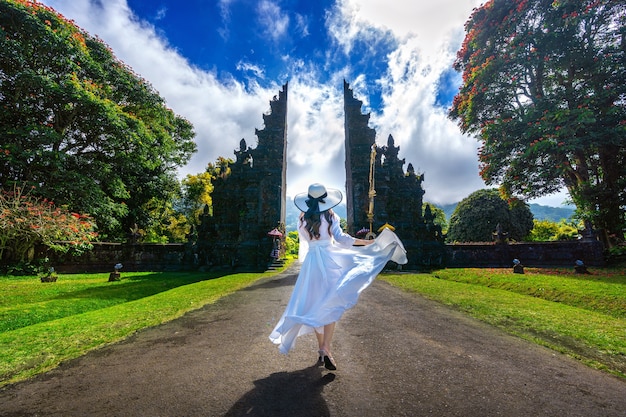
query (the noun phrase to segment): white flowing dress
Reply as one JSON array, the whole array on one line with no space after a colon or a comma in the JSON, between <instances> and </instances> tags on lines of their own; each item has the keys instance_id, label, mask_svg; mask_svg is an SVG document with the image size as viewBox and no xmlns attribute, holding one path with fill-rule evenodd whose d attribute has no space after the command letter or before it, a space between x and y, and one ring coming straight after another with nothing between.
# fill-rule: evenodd
<instances>
[{"instance_id":1,"label":"white flowing dress","mask_svg":"<svg viewBox=\"0 0 626 417\"><path fill-rule=\"evenodd\" d=\"M400 240L390 229L384 229L372 244L364 246L353 246L355 239L341 230L339 216L335 214L329 232L326 218L321 215L320 238L316 240L311 240L301 220L299 229L301 269L286 309L270 335L270 340L278 345L281 353L288 353L295 345L296 338L315 331L323 334L323 326L338 321L346 310L355 305L361 292L371 284L390 259L400 265L407 263L406 252Z\"/></svg>"}]
</instances>

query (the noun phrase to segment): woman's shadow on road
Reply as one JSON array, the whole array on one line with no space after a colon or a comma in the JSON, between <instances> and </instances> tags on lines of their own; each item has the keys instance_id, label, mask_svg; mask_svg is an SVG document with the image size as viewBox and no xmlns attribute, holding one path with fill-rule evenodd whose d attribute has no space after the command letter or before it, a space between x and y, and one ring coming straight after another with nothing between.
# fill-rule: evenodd
<instances>
[{"instance_id":1,"label":"woman's shadow on road","mask_svg":"<svg viewBox=\"0 0 626 417\"><path fill-rule=\"evenodd\" d=\"M309 416L331 416L322 394L323 387L335 379L335 374L331 373L322 374L322 369L315 365L298 371L290 372L280 372L272 374L266 378L254 381L255 387L234 404L225 416L229 417L250 416L271 416L275 417L288 416L304 417Z\"/></svg>"}]
</instances>

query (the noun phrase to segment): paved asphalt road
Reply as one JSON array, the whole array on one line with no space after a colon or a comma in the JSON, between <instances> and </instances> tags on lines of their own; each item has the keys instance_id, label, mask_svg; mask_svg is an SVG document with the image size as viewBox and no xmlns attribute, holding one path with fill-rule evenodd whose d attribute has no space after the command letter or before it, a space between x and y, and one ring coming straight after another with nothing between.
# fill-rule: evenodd
<instances>
[{"instance_id":1,"label":"paved asphalt road","mask_svg":"<svg viewBox=\"0 0 626 417\"><path fill-rule=\"evenodd\" d=\"M339 370L331 372L315 366L317 346L313 335L302 337L289 355L281 355L267 338L288 300L297 272L293 267L281 275L267 279L172 322L140 332L123 342L100 349L36 378L0 390L0 416L84 416L88 417L141 416L274 416L458 416L467 417L514 416L595 417L626 416L626 382L583 365L562 355L517 339L432 301L404 293L379 280L364 292L356 307L348 311L337 327L333 349Z\"/></svg>"}]
</instances>

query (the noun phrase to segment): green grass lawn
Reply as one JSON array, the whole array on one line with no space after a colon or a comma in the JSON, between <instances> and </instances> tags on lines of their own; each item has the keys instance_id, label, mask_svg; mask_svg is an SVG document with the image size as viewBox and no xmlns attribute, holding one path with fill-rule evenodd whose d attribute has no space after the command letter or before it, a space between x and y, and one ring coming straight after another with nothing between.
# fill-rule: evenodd
<instances>
[{"instance_id":1,"label":"green grass lawn","mask_svg":"<svg viewBox=\"0 0 626 417\"><path fill-rule=\"evenodd\" d=\"M108 274L92 274L60 275L56 283L40 283L37 277L0 277L0 386L19 381L54 368L61 362L84 354L93 349L122 340L138 330L166 322L247 286L273 273L220 275L203 273L160 272L156 273L124 273L120 282L108 282ZM575 357L589 365L626 378L626 268L592 269L592 275L576 275L565 269L526 269L526 275L514 274L508 269L445 269L426 274L405 273L382 274L380 278L407 291L417 293L460 310L513 334Z\"/></svg>"},{"instance_id":2,"label":"green grass lawn","mask_svg":"<svg viewBox=\"0 0 626 417\"><path fill-rule=\"evenodd\" d=\"M513 274L510 269L486 269L445 269L426 274L382 274L382 279L407 291L417 293L450 306L511 333L579 359L589 365L626 378L626 270L620 268L593 270L591 275L574 274L571 269L548 269L526 268L525 274Z\"/></svg>"},{"instance_id":3,"label":"green grass lawn","mask_svg":"<svg viewBox=\"0 0 626 417\"><path fill-rule=\"evenodd\" d=\"M95 348L122 340L140 329L160 324L176 318L191 310L197 309L226 295L243 288L262 278L276 274L271 272L261 273L222 275L203 273L161 272L157 273L122 273L122 281L108 282L108 274L60 274L57 283L41 283L37 277L0 277L0 386L19 381L56 367L60 362L77 357Z\"/></svg>"}]
</instances>

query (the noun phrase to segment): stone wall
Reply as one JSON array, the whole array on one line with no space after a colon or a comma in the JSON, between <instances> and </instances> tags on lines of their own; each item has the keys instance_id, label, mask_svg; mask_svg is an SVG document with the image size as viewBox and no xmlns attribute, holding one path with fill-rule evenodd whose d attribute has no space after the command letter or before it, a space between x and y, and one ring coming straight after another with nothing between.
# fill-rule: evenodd
<instances>
[{"instance_id":1,"label":"stone wall","mask_svg":"<svg viewBox=\"0 0 626 417\"><path fill-rule=\"evenodd\" d=\"M79 257L73 256L49 254L50 264L58 273L105 272L113 272L114 265L120 262L123 266L121 272L140 271L174 271L190 269L194 268L193 258L186 256L188 246L184 244L130 244L108 243L93 243L93 249Z\"/></svg>"},{"instance_id":2,"label":"stone wall","mask_svg":"<svg viewBox=\"0 0 626 417\"><path fill-rule=\"evenodd\" d=\"M605 262L602 243L598 241L584 241L541 242L527 243L495 244L462 244L446 245L446 267L512 267L514 259L519 259L522 264L527 267L573 267L576 260L581 260L588 266L603 266Z\"/></svg>"},{"instance_id":3,"label":"stone wall","mask_svg":"<svg viewBox=\"0 0 626 417\"><path fill-rule=\"evenodd\" d=\"M416 242L405 242L407 248L409 263L401 268L405 270L437 269L443 266L452 268L471 267L479 268L484 267L512 267L514 259L519 259L525 267L573 267L576 260L580 259L588 266L599 267L605 264L602 244L598 241L575 241L499 244L463 244L445 245L445 259L441 259L441 250L431 242ZM182 244L134 244L94 243L94 249L80 257L62 256L52 257L50 265L61 273L98 272L112 272L115 263L123 263L123 271L172 271L193 270L198 268L193 256L190 256L189 246ZM423 259L420 263L414 262L416 259Z\"/></svg>"}]
</instances>

